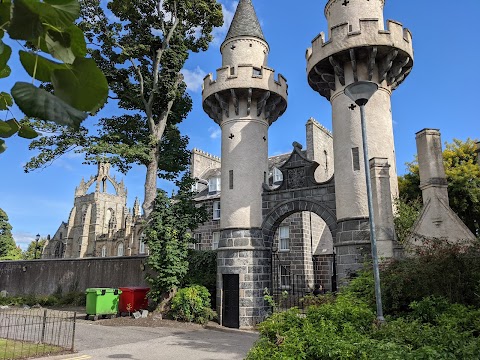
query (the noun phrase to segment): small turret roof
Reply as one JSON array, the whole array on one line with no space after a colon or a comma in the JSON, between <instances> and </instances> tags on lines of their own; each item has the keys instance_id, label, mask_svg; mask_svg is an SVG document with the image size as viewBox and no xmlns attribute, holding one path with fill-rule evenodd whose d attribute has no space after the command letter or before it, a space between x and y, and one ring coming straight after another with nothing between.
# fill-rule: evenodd
<instances>
[{"instance_id":1,"label":"small turret roof","mask_svg":"<svg viewBox=\"0 0 480 360\"><path fill-rule=\"evenodd\" d=\"M226 37L224 41L240 36L249 36L258 38L266 42L264 35L254 8L251 0L240 0L235 14Z\"/></svg>"}]
</instances>

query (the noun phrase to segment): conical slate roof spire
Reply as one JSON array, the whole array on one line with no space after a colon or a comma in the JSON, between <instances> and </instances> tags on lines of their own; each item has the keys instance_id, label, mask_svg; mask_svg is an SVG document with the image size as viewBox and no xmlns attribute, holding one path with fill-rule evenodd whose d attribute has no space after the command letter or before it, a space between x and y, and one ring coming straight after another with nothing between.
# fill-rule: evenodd
<instances>
[{"instance_id":1,"label":"conical slate roof spire","mask_svg":"<svg viewBox=\"0 0 480 360\"><path fill-rule=\"evenodd\" d=\"M266 41L254 8L251 0L240 0L229 30L225 40L226 41L232 38L240 36L249 36L258 38L264 41Z\"/></svg>"}]
</instances>

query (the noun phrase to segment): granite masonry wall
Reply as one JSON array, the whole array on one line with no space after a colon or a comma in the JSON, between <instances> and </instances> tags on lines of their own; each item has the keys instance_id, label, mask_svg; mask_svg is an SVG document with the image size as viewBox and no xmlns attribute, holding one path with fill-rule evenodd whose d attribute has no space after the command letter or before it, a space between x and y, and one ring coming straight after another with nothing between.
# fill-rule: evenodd
<instances>
[{"instance_id":1,"label":"granite masonry wall","mask_svg":"<svg viewBox=\"0 0 480 360\"><path fill-rule=\"evenodd\" d=\"M110 258L57 259L53 260L9 261L0 261L0 290L6 290L9 295L26 295L30 294L43 295L49 295L56 292L83 291L92 287L110 287L143 286L147 285L144 278L146 257L141 255L134 257Z\"/></svg>"}]
</instances>

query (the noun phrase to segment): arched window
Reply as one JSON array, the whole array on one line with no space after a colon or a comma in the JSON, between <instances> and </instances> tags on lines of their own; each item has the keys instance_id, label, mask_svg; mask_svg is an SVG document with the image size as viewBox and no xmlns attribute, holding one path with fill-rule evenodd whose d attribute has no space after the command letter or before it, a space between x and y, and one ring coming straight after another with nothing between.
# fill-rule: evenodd
<instances>
[{"instance_id":1,"label":"arched window","mask_svg":"<svg viewBox=\"0 0 480 360\"><path fill-rule=\"evenodd\" d=\"M123 256L124 254L124 245L123 243L119 243L118 247L117 248L117 256Z\"/></svg>"},{"instance_id":2,"label":"arched window","mask_svg":"<svg viewBox=\"0 0 480 360\"><path fill-rule=\"evenodd\" d=\"M64 246L63 242L58 242L56 246L55 245L54 257L57 258L63 258L64 254Z\"/></svg>"},{"instance_id":3,"label":"arched window","mask_svg":"<svg viewBox=\"0 0 480 360\"><path fill-rule=\"evenodd\" d=\"M104 245L101 250L101 257L106 257L107 255L107 250L105 245Z\"/></svg>"}]
</instances>

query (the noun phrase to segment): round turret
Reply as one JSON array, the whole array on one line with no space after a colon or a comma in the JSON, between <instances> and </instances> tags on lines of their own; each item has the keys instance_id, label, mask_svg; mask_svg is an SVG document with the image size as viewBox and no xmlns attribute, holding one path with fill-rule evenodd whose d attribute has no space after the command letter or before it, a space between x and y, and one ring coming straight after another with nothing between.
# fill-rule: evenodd
<instances>
[{"instance_id":1,"label":"round turret","mask_svg":"<svg viewBox=\"0 0 480 360\"><path fill-rule=\"evenodd\" d=\"M325 16L328 22L329 29L345 23L352 25L352 31L359 31L359 24L358 19L378 19L378 25L379 29L384 29L383 11L385 0L370 0L366 1L346 0L329 0L325 7Z\"/></svg>"}]
</instances>

